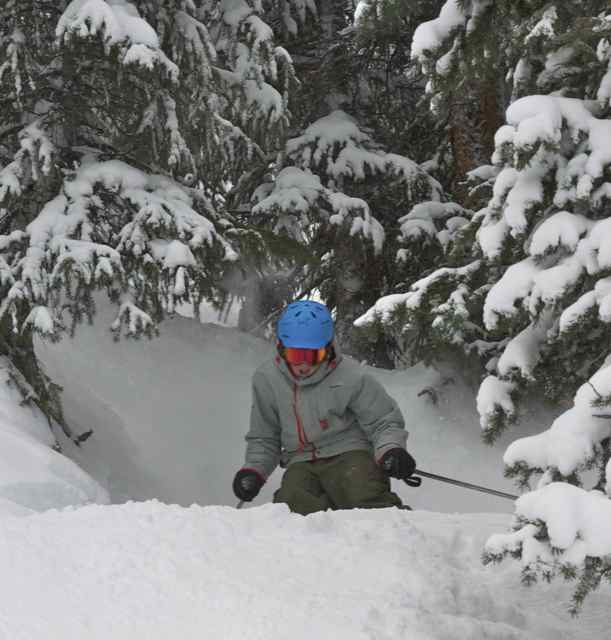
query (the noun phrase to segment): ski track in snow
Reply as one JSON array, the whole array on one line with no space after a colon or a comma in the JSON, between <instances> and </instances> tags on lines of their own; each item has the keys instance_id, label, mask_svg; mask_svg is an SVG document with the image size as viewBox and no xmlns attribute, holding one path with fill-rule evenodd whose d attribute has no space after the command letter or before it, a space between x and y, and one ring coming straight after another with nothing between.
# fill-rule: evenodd
<instances>
[{"instance_id":1,"label":"ski track in snow","mask_svg":"<svg viewBox=\"0 0 611 640\"><path fill-rule=\"evenodd\" d=\"M561 585L538 585L526 590L517 585L517 568L483 568L478 559L484 536L506 523L506 516L480 515L454 516L392 509L321 513L304 518L274 504L239 511L226 507L183 507L151 501L102 507L97 505L0 520L0 637L13 640L78 640L189 639L216 638L227 640L309 640L313 638L343 640L483 640L584 640L602 637L603 619L572 620L555 601L568 593ZM595 594L592 601L602 605L609 591Z\"/></svg>"}]
</instances>

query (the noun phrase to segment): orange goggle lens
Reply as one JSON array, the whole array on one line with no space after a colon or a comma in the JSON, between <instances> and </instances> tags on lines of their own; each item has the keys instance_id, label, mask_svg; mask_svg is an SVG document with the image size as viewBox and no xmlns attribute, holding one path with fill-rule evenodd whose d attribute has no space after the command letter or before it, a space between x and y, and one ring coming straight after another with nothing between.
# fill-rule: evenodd
<instances>
[{"instance_id":1,"label":"orange goggle lens","mask_svg":"<svg viewBox=\"0 0 611 640\"><path fill-rule=\"evenodd\" d=\"M324 360L327 354L327 348L314 349L292 348L285 348L283 354L285 361L290 364L296 365L306 363L310 365L314 365L318 364Z\"/></svg>"}]
</instances>

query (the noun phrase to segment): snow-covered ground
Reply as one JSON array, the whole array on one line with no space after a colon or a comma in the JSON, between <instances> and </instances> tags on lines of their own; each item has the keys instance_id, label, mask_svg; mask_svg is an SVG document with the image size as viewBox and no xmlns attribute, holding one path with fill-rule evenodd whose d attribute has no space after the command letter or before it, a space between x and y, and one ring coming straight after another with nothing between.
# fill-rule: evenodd
<instances>
[{"instance_id":1,"label":"snow-covered ground","mask_svg":"<svg viewBox=\"0 0 611 640\"><path fill-rule=\"evenodd\" d=\"M316 514L303 518L276 504L238 511L229 507L181 507L152 501L102 507L95 505L67 511L53 511L22 518L4 518L0 523L0 637L9 640L120 640L213 639L232 640L312 640L593 640L608 637L608 591L595 594L580 620L571 620L561 605L569 590L562 585L542 585L527 589L519 586L516 567L483 568L478 560L484 537L507 522L503 515L449 515L388 509Z\"/></svg>"},{"instance_id":2,"label":"snow-covered ground","mask_svg":"<svg viewBox=\"0 0 611 640\"><path fill-rule=\"evenodd\" d=\"M95 429L81 449L61 444L117 501L138 500L112 505L82 503L107 501L105 491L74 464L48 448L51 441L37 412L15 405L16 396L0 397L1 437L12 430L29 445L19 451L2 446L0 457L4 469L23 469L20 477L0 474L0 640L77 639L149 640L202 638L282 640L288 637L363 640L524 640L598 640L608 635L610 587L603 587L587 600L580 618L573 620L566 611L574 584L522 586L517 564L483 567L479 558L487 537L508 527L512 503L428 481L419 490L394 485L417 511L373 510L313 514L305 518L289 513L284 506L267 504L281 474L275 473L256 505L237 511L230 487L233 474L241 463L250 401L250 376L255 366L269 354L269 345L230 328L178 318L162 326L163 337L148 344L113 342L105 329L103 312L96 326L80 328L76 340L38 346L50 373L65 386L65 408L73 430ZM472 393L459 384L444 386L437 406L416 394L426 385L438 383L435 372L418 367L406 372L375 372L401 404L411 431L410 446L422 469L516 492L502 474L499 458L510 437L492 450L480 443ZM54 489L46 493L28 492L28 479L37 475L40 486ZM537 430L538 413L529 415L520 434Z\"/></svg>"},{"instance_id":3,"label":"snow-covered ground","mask_svg":"<svg viewBox=\"0 0 611 640\"><path fill-rule=\"evenodd\" d=\"M107 492L71 460L53 450L54 439L43 415L36 407L22 404L22 396L9 376L8 361L0 356L0 514L21 514L93 502L104 503L110 500Z\"/></svg>"}]
</instances>

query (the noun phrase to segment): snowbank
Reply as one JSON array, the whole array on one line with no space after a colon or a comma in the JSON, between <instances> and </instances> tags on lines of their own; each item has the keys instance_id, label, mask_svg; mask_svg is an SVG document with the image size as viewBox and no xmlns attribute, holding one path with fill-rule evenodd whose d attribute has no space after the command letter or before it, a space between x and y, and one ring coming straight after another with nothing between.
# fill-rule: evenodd
<instances>
[{"instance_id":1,"label":"snowbank","mask_svg":"<svg viewBox=\"0 0 611 640\"><path fill-rule=\"evenodd\" d=\"M19 515L36 511L95 502L106 503L109 499L106 491L69 459L53 450L54 440L45 417L37 408L22 404L23 398L10 379L5 359L0 359L0 515L7 514Z\"/></svg>"},{"instance_id":2,"label":"snowbank","mask_svg":"<svg viewBox=\"0 0 611 640\"><path fill-rule=\"evenodd\" d=\"M180 507L148 502L115 506L91 506L75 510L0 520L0 627L2 638L60 640L198 639L309 640L316 638L328 640L463 640L487 638L491 640L593 640L607 635L608 617L589 616L573 622L562 608L566 585L517 588L517 570L484 569L478 561L483 535L506 524L506 516L448 516L387 509L315 514L306 518L289 513L285 506L273 505L239 511L225 507ZM610 591L604 590L591 598L601 611Z\"/></svg>"}]
</instances>

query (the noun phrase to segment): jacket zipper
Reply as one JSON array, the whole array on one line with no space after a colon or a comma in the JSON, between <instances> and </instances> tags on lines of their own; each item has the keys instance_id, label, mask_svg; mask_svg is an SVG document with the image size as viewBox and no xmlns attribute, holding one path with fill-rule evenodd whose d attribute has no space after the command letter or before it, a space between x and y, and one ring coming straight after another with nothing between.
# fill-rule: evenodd
<instances>
[{"instance_id":1,"label":"jacket zipper","mask_svg":"<svg viewBox=\"0 0 611 640\"><path fill-rule=\"evenodd\" d=\"M298 385L294 383L294 391L293 406L296 422L298 439L299 441L299 451L305 451L306 444L311 446L312 460L316 460L316 452L314 447L307 438L300 415L298 411Z\"/></svg>"}]
</instances>

